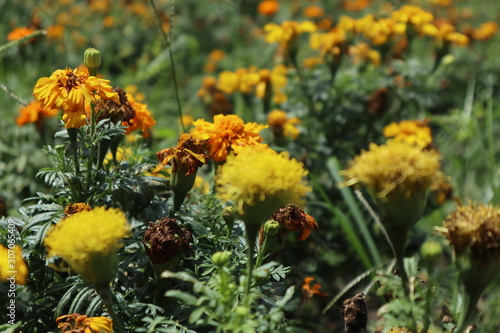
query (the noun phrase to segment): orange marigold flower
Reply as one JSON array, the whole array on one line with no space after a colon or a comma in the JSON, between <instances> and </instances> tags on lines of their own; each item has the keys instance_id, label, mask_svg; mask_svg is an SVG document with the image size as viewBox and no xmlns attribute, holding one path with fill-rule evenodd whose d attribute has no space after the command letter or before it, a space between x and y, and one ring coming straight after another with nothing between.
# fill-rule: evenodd
<instances>
[{"instance_id":1,"label":"orange marigold flower","mask_svg":"<svg viewBox=\"0 0 500 333\"><path fill-rule=\"evenodd\" d=\"M13 41L18 40L35 32L35 30L31 28L25 27L19 27L17 28L16 28L7 35L7 40L9 41Z\"/></svg>"},{"instance_id":2,"label":"orange marigold flower","mask_svg":"<svg viewBox=\"0 0 500 333\"><path fill-rule=\"evenodd\" d=\"M311 282L315 280L315 278L313 277L305 277L303 281L302 290L303 294L306 299L312 298L314 294L316 294L322 297L329 297L327 296L329 295L319 291L322 287L321 285L317 283L312 286L311 287Z\"/></svg>"},{"instance_id":3,"label":"orange marigold flower","mask_svg":"<svg viewBox=\"0 0 500 333\"><path fill-rule=\"evenodd\" d=\"M305 8L303 12L303 15L308 18L315 18L315 19L323 17L324 13L323 7L322 9L321 7L314 5L310 5Z\"/></svg>"},{"instance_id":4,"label":"orange marigold flower","mask_svg":"<svg viewBox=\"0 0 500 333\"><path fill-rule=\"evenodd\" d=\"M232 147L237 146L256 145L264 140L259 134L262 129L267 128L267 125L260 125L256 123L245 123L242 119L235 115L216 115L214 118L214 123L207 122L203 119L198 120L193 123L195 128L192 134L202 140L207 140L207 145L209 149L209 155L214 161L219 162L225 161L227 155Z\"/></svg>"},{"instance_id":5,"label":"orange marigold flower","mask_svg":"<svg viewBox=\"0 0 500 333\"><path fill-rule=\"evenodd\" d=\"M48 27L47 30L47 38L50 40L54 41L62 39L65 30L64 26L60 25L53 25L55 26Z\"/></svg>"},{"instance_id":6,"label":"orange marigold flower","mask_svg":"<svg viewBox=\"0 0 500 333\"><path fill-rule=\"evenodd\" d=\"M40 129L43 119L55 116L57 115L58 111L57 109L51 109L41 108L39 101L33 101L25 107L20 107L20 113L16 120L16 124L20 127L29 123L35 123L38 129Z\"/></svg>"},{"instance_id":7,"label":"orange marigold flower","mask_svg":"<svg viewBox=\"0 0 500 333\"><path fill-rule=\"evenodd\" d=\"M262 15L269 16L275 15L278 12L279 8L279 2L275 0L265 0L260 2L257 8L258 12Z\"/></svg>"},{"instance_id":8,"label":"orange marigold flower","mask_svg":"<svg viewBox=\"0 0 500 333\"><path fill-rule=\"evenodd\" d=\"M125 132L127 135L138 129L142 130L142 137L147 139L150 135L149 131L155 124L156 126L156 121L153 117L151 113L147 108L147 105L142 103L137 102L132 95L128 94L127 98L130 104L135 111L135 115L133 119L132 119L127 122L123 122L123 125L128 126L125 130Z\"/></svg>"},{"instance_id":9,"label":"orange marigold flower","mask_svg":"<svg viewBox=\"0 0 500 333\"><path fill-rule=\"evenodd\" d=\"M342 8L347 11L359 11L367 7L371 2L371 0L344 0L342 4Z\"/></svg>"},{"instance_id":10,"label":"orange marigold flower","mask_svg":"<svg viewBox=\"0 0 500 333\"><path fill-rule=\"evenodd\" d=\"M61 316L56 319L60 332L87 333L99 332L100 333L113 333L113 321L106 317L89 317L76 313L72 313L74 314Z\"/></svg>"},{"instance_id":11,"label":"orange marigold flower","mask_svg":"<svg viewBox=\"0 0 500 333\"><path fill-rule=\"evenodd\" d=\"M206 159L208 156L207 150L204 144L196 137L188 133L180 135L177 147L168 148L157 152L157 156L160 161L160 165L152 172L154 173L158 172L167 165L172 165L172 173L176 173L179 169L187 176L196 173L197 169L206 163Z\"/></svg>"},{"instance_id":12,"label":"orange marigold flower","mask_svg":"<svg viewBox=\"0 0 500 333\"><path fill-rule=\"evenodd\" d=\"M385 127L383 131L383 136L389 138L394 137L395 142L404 142L409 144L416 145L422 148L428 147L432 142L432 136L430 128L428 126L428 120L418 121L420 120L415 120L411 121L403 121L399 123L393 122Z\"/></svg>"},{"instance_id":13,"label":"orange marigold flower","mask_svg":"<svg viewBox=\"0 0 500 333\"><path fill-rule=\"evenodd\" d=\"M119 105L119 97L109 84L109 80L100 79L74 69L68 68L64 70L57 70L49 77L44 77L39 79L36 84L33 91L33 96L39 101L42 108L63 110L62 120L65 122L66 128L78 128L86 124L86 106L91 103L95 103L100 99L110 99Z\"/></svg>"},{"instance_id":14,"label":"orange marigold flower","mask_svg":"<svg viewBox=\"0 0 500 333\"><path fill-rule=\"evenodd\" d=\"M471 33L471 37L476 40L483 40L491 38L498 30L498 24L494 22L486 22L480 25L478 29L473 29Z\"/></svg>"}]
</instances>

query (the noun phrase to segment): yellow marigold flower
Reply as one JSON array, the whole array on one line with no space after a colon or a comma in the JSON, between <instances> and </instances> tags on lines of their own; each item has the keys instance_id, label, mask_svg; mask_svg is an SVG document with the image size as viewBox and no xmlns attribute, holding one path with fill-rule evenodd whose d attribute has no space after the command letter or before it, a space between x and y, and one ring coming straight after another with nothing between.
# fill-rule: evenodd
<instances>
[{"instance_id":1,"label":"yellow marigold flower","mask_svg":"<svg viewBox=\"0 0 500 333\"><path fill-rule=\"evenodd\" d=\"M476 29L473 29L471 33L471 37L475 40L485 40L491 38L498 30L498 24L494 22L486 22L482 24Z\"/></svg>"},{"instance_id":2,"label":"yellow marigold flower","mask_svg":"<svg viewBox=\"0 0 500 333\"><path fill-rule=\"evenodd\" d=\"M285 112L281 110L274 110L269 113L267 120L268 124L272 131L276 139L284 137L289 137L293 140L297 139L300 134L300 132L296 125L302 123L297 117L289 118Z\"/></svg>"},{"instance_id":3,"label":"yellow marigold flower","mask_svg":"<svg viewBox=\"0 0 500 333\"><path fill-rule=\"evenodd\" d=\"M13 41L18 40L35 32L35 30L31 28L25 27L19 27L17 28L16 28L7 35L7 40L9 41Z\"/></svg>"},{"instance_id":4,"label":"yellow marigold flower","mask_svg":"<svg viewBox=\"0 0 500 333\"><path fill-rule=\"evenodd\" d=\"M343 185L350 186L358 184L367 186L377 198L385 198L396 192L403 193L406 197L410 197L413 192L424 190L437 185L437 182L445 178L443 174L440 170L441 165L439 161L440 155L435 150L424 151L419 147L392 140L385 145L379 146L373 143L371 143L368 151L364 151L353 160L348 169L341 173L347 178Z\"/></svg>"},{"instance_id":5,"label":"yellow marigold flower","mask_svg":"<svg viewBox=\"0 0 500 333\"><path fill-rule=\"evenodd\" d=\"M39 101L42 108L62 110L64 113L62 118L67 128L78 128L86 124L86 106L90 103L95 103L100 99L109 99L118 104L120 104L118 93L114 92L112 88L109 84L109 80L100 79L77 70L69 68L65 70L57 70L49 77L44 77L38 80L33 91L33 96Z\"/></svg>"},{"instance_id":6,"label":"yellow marigold flower","mask_svg":"<svg viewBox=\"0 0 500 333\"><path fill-rule=\"evenodd\" d=\"M18 245L6 247L0 244L0 281L3 282L25 285L28 273L28 267L22 255L22 248Z\"/></svg>"},{"instance_id":7,"label":"yellow marigold flower","mask_svg":"<svg viewBox=\"0 0 500 333\"><path fill-rule=\"evenodd\" d=\"M370 46L366 43L359 43L356 45L354 45L349 48L349 52L353 57L353 62L356 63L367 61L369 61L377 66L381 64L381 57L379 52L375 50L370 48Z\"/></svg>"},{"instance_id":8,"label":"yellow marigold flower","mask_svg":"<svg viewBox=\"0 0 500 333\"><path fill-rule=\"evenodd\" d=\"M235 115L216 115L214 118L214 123L207 122L203 119L198 120L193 123L195 127L192 134L202 140L207 140L207 145L209 149L209 155L215 162L221 162L225 160L231 148L237 146L256 145L264 140L258 133L267 126L254 123L245 123L242 119Z\"/></svg>"},{"instance_id":9,"label":"yellow marigold flower","mask_svg":"<svg viewBox=\"0 0 500 333\"><path fill-rule=\"evenodd\" d=\"M291 158L287 152L278 153L270 149L256 150L249 147L237 155L228 156L226 163L219 168L216 177L217 192L220 199L233 202L239 214L245 216L244 221L254 226L258 226L270 217L276 209L290 203L303 204L305 195L312 190L303 179L308 172L303 168L303 164Z\"/></svg>"},{"instance_id":10,"label":"yellow marigold flower","mask_svg":"<svg viewBox=\"0 0 500 333\"><path fill-rule=\"evenodd\" d=\"M62 220L49 230L45 242L49 257L58 256L65 260L70 266L74 270L88 283L102 286L110 282L114 275L118 265L117 248L121 245L120 240L130 235L130 227L124 214L119 209L98 207L90 211L82 211ZM69 241L74 235L78 235L78 240Z\"/></svg>"},{"instance_id":11,"label":"yellow marigold flower","mask_svg":"<svg viewBox=\"0 0 500 333\"><path fill-rule=\"evenodd\" d=\"M61 316L56 319L57 326L60 332L87 333L114 333L112 320L106 317L89 317L76 313L72 313L74 314Z\"/></svg>"},{"instance_id":12,"label":"yellow marigold flower","mask_svg":"<svg viewBox=\"0 0 500 333\"><path fill-rule=\"evenodd\" d=\"M272 43L276 42L285 44L293 41L298 38L299 35L306 32L311 33L316 31L316 26L313 22L309 21L298 22L292 21L285 21L280 25L273 23L269 23L265 25L263 29L266 34L266 40L268 43Z\"/></svg>"},{"instance_id":13,"label":"yellow marigold flower","mask_svg":"<svg viewBox=\"0 0 500 333\"><path fill-rule=\"evenodd\" d=\"M457 32L452 32L446 36L446 41L458 46L466 46L468 45L470 41L468 36L464 34Z\"/></svg>"},{"instance_id":14,"label":"yellow marigold flower","mask_svg":"<svg viewBox=\"0 0 500 333\"><path fill-rule=\"evenodd\" d=\"M228 94L231 94L238 90L239 85L240 77L237 73L229 71L225 71L221 72L218 77L217 84L217 88L222 91Z\"/></svg>"},{"instance_id":15,"label":"yellow marigold flower","mask_svg":"<svg viewBox=\"0 0 500 333\"><path fill-rule=\"evenodd\" d=\"M260 98L265 99L272 95L273 101L274 103L279 104L286 102L287 98L287 95L283 93L283 90L286 86L288 82L287 75L288 71L285 65L277 65L270 71L267 69L263 69L259 71L260 78L260 82L257 84L255 92L256 96Z\"/></svg>"},{"instance_id":16,"label":"yellow marigold flower","mask_svg":"<svg viewBox=\"0 0 500 333\"><path fill-rule=\"evenodd\" d=\"M423 120L425 121L412 120L414 121L403 121L399 123L392 122L392 123L383 128L383 135L388 138L394 138L395 141L419 146L423 148L428 147L432 142L432 136L430 128L427 125L429 121Z\"/></svg>"},{"instance_id":17,"label":"yellow marigold flower","mask_svg":"<svg viewBox=\"0 0 500 333\"><path fill-rule=\"evenodd\" d=\"M260 2L257 8L257 11L262 15L266 16L270 16L274 15L278 12L279 8L279 2L275 0L265 0Z\"/></svg>"},{"instance_id":18,"label":"yellow marigold flower","mask_svg":"<svg viewBox=\"0 0 500 333\"><path fill-rule=\"evenodd\" d=\"M20 113L16 120L16 124L20 127L29 123L35 123L38 129L40 129L43 121L43 119L55 116L57 115L58 111L57 109L51 109L41 108L39 101L33 101L25 107L20 107Z\"/></svg>"},{"instance_id":19,"label":"yellow marigold flower","mask_svg":"<svg viewBox=\"0 0 500 333\"><path fill-rule=\"evenodd\" d=\"M147 139L150 135L150 130L155 124L156 126L156 121L153 117L151 113L148 109L146 104L140 103L136 101L132 95L127 94L127 98L130 104L135 111L135 115L133 119L123 123L123 125L128 126L125 130L127 135L138 129L142 130L142 137Z\"/></svg>"}]
</instances>

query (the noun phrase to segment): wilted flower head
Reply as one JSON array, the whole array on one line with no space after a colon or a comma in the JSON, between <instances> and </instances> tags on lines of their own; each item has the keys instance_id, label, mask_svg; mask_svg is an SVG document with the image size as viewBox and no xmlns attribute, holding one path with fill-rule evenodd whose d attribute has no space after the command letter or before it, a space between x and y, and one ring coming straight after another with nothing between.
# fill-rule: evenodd
<instances>
[{"instance_id":1,"label":"wilted flower head","mask_svg":"<svg viewBox=\"0 0 500 333\"><path fill-rule=\"evenodd\" d=\"M50 229L44 242L47 248L49 257L58 256L65 260L86 282L98 285L109 283L113 277L118 264L117 249L121 244L119 240L130 235L130 227L124 214L121 210L110 208L98 207L90 211L84 210L62 220Z\"/></svg>"},{"instance_id":2,"label":"wilted flower head","mask_svg":"<svg viewBox=\"0 0 500 333\"><path fill-rule=\"evenodd\" d=\"M221 166L216 175L216 182L218 194L222 200L233 201L239 214L249 219L258 226L270 217L277 208L292 203L302 204L305 196L311 189L303 179L308 173L303 167L302 163L290 158L287 152L278 153L270 149L266 149L254 151L251 146L236 155L230 155L225 164Z\"/></svg>"},{"instance_id":3,"label":"wilted flower head","mask_svg":"<svg viewBox=\"0 0 500 333\"><path fill-rule=\"evenodd\" d=\"M70 204L66 206L64 211L64 215L66 218L71 216L82 211L90 211L92 210L91 206L86 203L82 202L83 203L78 203Z\"/></svg>"},{"instance_id":4,"label":"wilted flower head","mask_svg":"<svg viewBox=\"0 0 500 333\"><path fill-rule=\"evenodd\" d=\"M177 221L173 218L165 218L156 222L150 222L149 228L146 230L143 241L148 256L154 265L162 265L162 269L166 269L166 266L171 269L175 268L183 255L192 251L192 248L190 244L192 241L192 236L190 232L179 225Z\"/></svg>"},{"instance_id":5,"label":"wilted flower head","mask_svg":"<svg viewBox=\"0 0 500 333\"><path fill-rule=\"evenodd\" d=\"M86 106L91 103L95 103L100 99L110 99L119 104L119 97L117 93L113 92L112 88L109 84L109 80L99 79L97 77L89 75L76 69L68 69L63 70L57 70L49 77L44 77L38 80L33 91L33 96L39 101L42 108L63 110L64 113L62 118L67 128L78 128L86 124Z\"/></svg>"},{"instance_id":6,"label":"wilted flower head","mask_svg":"<svg viewBox=\"0 0 500 333\"><path fill-rule=\"evenodd\" d=\"M403 142L412 145L416 145L422 148L428 147L432 142L432 137L431 130L428 126L428 120L418 121L420 120L415 120L411 121L402 121L398 123L393 122L385 127L384 127L383 131L383 135L388 138L393 137L395 141L399 142Z\"/></svg>"},{"instance_id":7,"label":"wilted flower head","mask_svg":"<svg viewBox=\"0 0 500 333\"><path fill-rule=\"evenodd\" d=\"M308 214L295 203L291 203L286 206L278 209L277 209L271 218L273 220L279 222L281 227L288 231L299 231L300 233L298 240L306 240L309 236L312 230L318 230L318 225L314 218Z\"/></svg>"},{"instance_id":8,"label":"wilted flower head","mask_svg":"<svg viewBox=\"0 0 500 333\"><path fill-rule=\"evenodd\" d=\"M406 197L410 197L413 192L420 191L426 191L428 188L436 186L437 182L445 178L444 174L440 171L440 157L439 153L433 150L429 151L423 151L420 147L409 145L405 143L392 140L386 144L381 146L371 143L369 151L364 151L359 155L354 158L347 170L341 172L347 178L343 185L350 186L358 184L367 186L377 198L385 198L395 192L403 193Z\"/></svg>"},{"instance_id":9,"label":"wilted flower head","mask_svg":"<svg viewBox=\"0 0 500 333\"><path fill-rule=\"evenodd\" d=\"M205 140L209 150L209 155L215 162L221 162L225 160L227 155L234 146L251 146L260 144L264 139L258 133L267 126L254 123L244 123L242 119L235 115L216 115L214 118L214 123L210 123L202 119L198 120L193 123L195 127L192 134L201 140Z\"/></svg>"},{"instance_id":10,"label":"wilted flower head","mask_svg":"<svg viewBox=\"0 0 500 333\"><path fill-rule=\"evenodd\" d=\"M16 244L13 248L8 248L0 244L0 282L8 282L12 276L16 277L14 281L16 284L25 285L27 281L28 271L28 267L22 255L22 250L20 246Z\"/></svg>"},{"instance_id":11,"label":"wilted flower head","mask_svg":"<svg viewBox=\"0 0 500 333\"><path fill-rule=\"evenodd\" d=\"M181 172L185 173L186 176L196 173L197 169L206 163L206 158L208 157L208 153L204 143L194 136L190 134L182 134L179 138L177 147L168 148L157 152L157 156L160 161L160 165L152 172L158 172L167 165L172 165L172 173Z\"/></svg>"},{"instance_id":12,"label":"wilted flower head","mask_svg":"<svg viewBox=\"0 0 500 333\"><path fill-rule=\"evenodd\" d=\"M135 110L132 105L128 100L128 96L124 90L118 86L113 90L119 95L119 103L116 103L112 100L101 100L96 103L95 108L95 113L97 116L97 122L103 119L110 119L114 123L120 121L128 125L130 121L135 118Z\"/></svg>"},{"instance_id":13,"label":"wilted flower head","mask_svg":"<svg viewBox=\"0 0 500 333\"><path fill-rule=\"evenodd\" d=\"M57 326L60 332L85 333L113 333L113 324L112 320L106 317L89 317L76 313L72 313L74 314L61 316L56 319Z\"/></svg>"}]
</instances>

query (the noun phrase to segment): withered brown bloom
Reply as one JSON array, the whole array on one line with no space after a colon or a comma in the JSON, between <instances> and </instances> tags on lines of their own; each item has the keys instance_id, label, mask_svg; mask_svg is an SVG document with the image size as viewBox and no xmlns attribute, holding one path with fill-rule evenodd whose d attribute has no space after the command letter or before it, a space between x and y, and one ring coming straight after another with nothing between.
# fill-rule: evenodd
<instances>
[{"instance_id":1,"label":"withered brown bloom","mask_svg":"<svg viewBox=\"0 0 500 333\"><path fill-rule=\"evenodd\" d=\"M97 122L103 119L110 119L114 123L119 122L126 122L130 124L130 120L134 119L136 112L135 110L129 101L126 93L121 87L117 87L112 90L118 94L120 104L116 103L112 100L108 100L104 99L97 101L95 106L95 110L97 117Z\"/></svg>"},{"instance_id":2,"label":"withered brown bloom","mask_svg":"<svg viewBox=\"0 0 500 333\"><path fill-rule=\"evenodd\" d=\"M353 297L344 301L342 307L341 305L340 311L343 317L344 327L344 332L363 332L366 330L367 318L367 312L365 299L365 295L362 293L358 293Z\"/></svg>"},{"instance_id":3,"label":"withered brown bloom","mask_svg":"<svg viewBox=\"0 0 500 333\"><path fill-rule=\"evenodd\" d=\"M187 176L196 173L197 169L207 162L206 161L208 155L208 151L203 141L187 133L180 136L177 147L166 148L157 152L157 156L161 164L153 171L154 173L158 172L167 165L172 165L172 173L182 172Z\"/></svg>"},{"instance_id":4,"label":"withered brown bloom","mask_svg":"<svg viewBox=\"0 0 500 333\"><path fill-rule=\"evenodd\" d=\"M165 218L156 222L150 222L150 227L146 230L143 241L147 254L153 264L165 265L166 264L173 263L177 265L183 255L192 251L191 242L192 244L192 236L190 232L177 223L176 218Z\"/></svg>"},{"instance_id":5,"label":"withered brown bloom","mask_svg":"<svg viewBox=\"0 0 500 333\"><path fill-rule=\"evenodd\" d=\"M66 218L69 217L73 216L75 214L85 210L86 211L91 211L92 208L86 203L73 203L75 204L70 204L66 206L64 211L64 215Z\"/></svg>"},{"instance_id":6,"label":"withered brown bloom","mask_svg":"<svg viewBox=\"0 0 500 333\"><path fill-rule=\"evenodd\" d=\"M309 236L312 230L318 230L318 225L314 218L306 213L298 205L291 203L284 207L277 209L271 219L279 222L281 226L288 231L300 231L301 233L297 240L301 240L299 241L306 240Z\"/></svg>"}]
</instances>

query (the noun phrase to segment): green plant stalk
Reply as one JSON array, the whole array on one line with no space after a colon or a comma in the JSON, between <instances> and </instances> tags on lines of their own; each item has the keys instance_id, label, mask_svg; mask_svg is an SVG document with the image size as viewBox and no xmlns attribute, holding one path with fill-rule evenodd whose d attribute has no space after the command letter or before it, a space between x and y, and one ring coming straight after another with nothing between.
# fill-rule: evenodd
<instances>
[{"instance_id":1,"label":"green plant stalk","mask_svg":"<svg viewBox=\"0 0 500 333\"><path fill-rule=\"evenodd\" d=\"M32 33L17 40L12 41L4 44L0 46L0 54L4 52L10 48L21 44L33 38L43 34L46 34L46 30L37 30Z\"/></svg>"},{"instance_id":2,"label":"green plant stalk","mask_svg":"<svg viewBox=\"0 0 500 333\"><path fill-rule=\"evenodd\" d=\"M164 42L169 52L170 63L172 70L172 77L176 99L179 120L183 133L187 132L182 119L183 114L182 110L182 106L180 100L179 90L176 73L173 55L171 44L172 36L172 29L170 29L168 37L163 29L162 24L161 18L156 7L154 0L149 0L154 12L156 18L158 23L159 28L162 34ZM173 15L173 10L170 11L170 17L174 16Z\"/></svg>"},{"instance_id":3,"label":"green plant stalk","mask_svg":"<svg viewBox=\"0 0 500 333\"><path fill-rule=\"evenodd\" d=\"M358 206L354 197L350 189L346 188L339 188L340 192L352 215L368 249L368 250L371 255L373 264L369 267L366 267L369 269L382 264L381 256L373 238L370 232L367 227L362 214L359 210ZM327 169L337 184L341 183L343 180L340 174L340 170L338 158L332 157L327 161Z\"/></svg>"},{"instance_id":4,"label":"green plant stalk","mask_svg":"<svg viewBox=\"0 0 500 333\"><path fill-rule=\"evenodd\" d=\"M432 304L431 300L433 296L432 288L434 284L433 277L432 277L434 270L434 265L429 265L428 270L428 277L427 288L424 303L425 301L424 308L424 323L423 328L421 331L422 333L426 333L428 330L430 326L431 322L431 304Z\"/></svg>"},{"instance_id":5,"label":"green plant stalk","mask_svg":"<svg viewBox=\"0 0 500 333\"><path fill-rule=\"evenodd\" d=\"M455 328L453 332L460 333L464 332L467 326L471 324L476 314L476 305L481 297L481 296L485 288L467 288L467 286L464 290L463 296L461 316L458 323L457 327Z\"/></svg>"},{"instance_id":6,"label":"green plant stalk","mask_svg":"<svg viewBox=\"0 0 500 333\"><path fill-rule=\"evenodd\" d=\"M73 155L73 158L75 166L75 172L77 176L80 174L78 147L78 129L76 128L68 128L67 130L70 141L70 147L72 151Z\"/></svg>"},{"instance_id":7,"label":"green plant stalk","mask_svg":"<svg viewBox=\"0 0 500 333\"><path fill-rule=\"evenodd\" d=\"M300 86L304 95L305 95L309 108L309 112L314 115L316 112L314 102L311 97L307 90L306 81L306 79L297 63L296 55L292 54L292 53L288 48L288 50L287 54L289 58L291 63L294 67L295 68L300 81Z\"/></svg>"},{"instance_id":8,"label":"green plant stalk","mask_svg":"<svg viewBox=\"0 0 500 333\"><path fill-rule=\"evenodd\" d=\"M92 183L92 168L93 164L94 148L95 148L93 143L94 143L95 134L96 122L95 107L94 103L91 103L91 125L90 138L91 144L89 148L90 149L90 153L88 157L87 164L87 188L89 191Z\"/></svg>"},{"instance_id":9,"label":"green plant stalk","mask_svg":"<svg viewBox=\"0 0 500 333\"><path fill-rule=\"evenodd\" d=\"M254 263L253 257L255 252L254 248L256 239L258 232L258 228L254 227L251 223L245 223L246 227L247 245L247 281L245 292L245 296L244 303L246 306L250 306L250 290L252 282L253 275Z\"/></svg>"},{"instance_id":10,"label":"green plant stalk","mask_svg":"<svg viewBox=\"0 0 500 333\"><path fill-rule=\"evenodd\" d=\"M103 285L96 285L95 288L102 301L106 308L113 322L113 328L115 333L123 333L125 332L123 323L114 310L111 298L114 299L114 295L111 289L107 283Z\"/></svg>"},{"instance_id":11,"label":"green plant stalk","mask_svg":"<svg viewBox=\"0 0 500 333\"><path fill-rule=\"evenodd\" d=\"M269 235L266 235L268 234L264 232L264 240L261 248L257 255L255 266L255 270L256 269L261 266L263 261L265 258L267 251L268 251L269 243L268 238L269 240Z\"/></svg>"}]
</instances>

